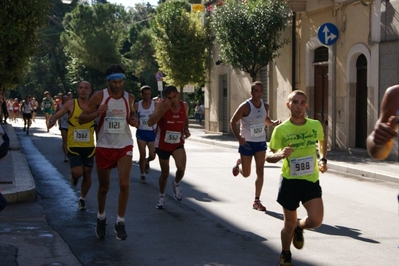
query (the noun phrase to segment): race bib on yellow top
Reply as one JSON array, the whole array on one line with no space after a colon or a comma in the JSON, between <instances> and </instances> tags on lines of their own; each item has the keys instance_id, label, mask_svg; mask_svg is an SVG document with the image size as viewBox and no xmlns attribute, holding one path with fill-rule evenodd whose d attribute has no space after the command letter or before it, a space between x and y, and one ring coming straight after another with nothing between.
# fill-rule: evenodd
<instances>
[{"instance_id":1,"label":"race bib on yellow top","mask_svg":"<svg viewBox=\"0 0 399 266\"><path fill-rule=\"evenodd\" d=\"M165 135L165 139L164 140L166 143L175 144L180 142L181 134L181 132L170 131L166 131Z\"/></svg>"},{"instance_id":2,"label":"race bib on yellow top","mask_svg":"<svg viewBox=\"0 0 399 266\"><path fill-rule=\"evenodd\" d=\"M263 124L259 124L257 125L251 125L250 128L250 133L252 137L260 137L264 135L265 134L264 130L264 126Z\"/></svg>"},{"instance_id":3,"label":"race bib on yellow top","mask_svg":"<svg viewBox=\"0 0 399 266\"><path fill-rule=\"evenodd\" d=\"M140 125L147 126L148 124L148 119L141 118L140 121Z\"/></svg>"},{"instance_id":4,"label":"race bib on yellow top","mask_svg":"<svg viewBox=\"0 0 399 266\"><path fill-rule=\"evenodd\" d=\"M110 133L117 134L124 133L125 126L126 122L126 119L123 117L105 117L104 120L104 130L106 133Z\"/></svg>"},{"instance_id":5,"label":"race bib on yellow top","mask_svg":"<svg viewBox=\"0 0 399 266\"><path fill-rule=\"evenodd\" d=\"M74 141L77 142L89 142L90 140L90 130L88 129L75 129L74 132Z\"/></svg>"},{"instance_id":6,"label":"race bib on yellow top","mask_svg":"<svg viewBox=\"0 0 399 266\"><path fill-rule=\"evenodd\" d=\"M307 157L297 158L293 158L289 160L290 166L290 175L293 176L301 176L306 175L313 174L314 170L314 160L313 156L309 156Z\"/></svg>"}]
</instances>

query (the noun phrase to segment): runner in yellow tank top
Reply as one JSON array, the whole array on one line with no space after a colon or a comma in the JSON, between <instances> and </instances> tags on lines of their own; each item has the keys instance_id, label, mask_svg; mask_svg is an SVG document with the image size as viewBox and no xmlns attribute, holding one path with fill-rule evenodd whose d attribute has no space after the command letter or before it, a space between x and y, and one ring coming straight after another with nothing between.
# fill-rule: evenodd
<instances>
[{"instance_id":1,"label":"runner in yellow tank top","mask_svg":"<svg viewBox=\"0 0 399 266\"><path fill-rule=\"evenodd\" d=\"M84 124L79 124L78 119L84 108L87 106L91 92L90 82L84 81L79 83L77 90L79 97L72 101L67 101L55 114L50 117L49 124L49 128L53 127L56 120L60 118L65 114L69 114L68 125L68 140L67 142L68 154L71 170L71 175L70 180L72 185L76 186L80 177L84 176L81 185L81 194L78 203L79 210L86 210L85 198L91 186L91 176L94 160L95 147L94 146L94 120L90 121Z\"/></svg>"}]
</instances>

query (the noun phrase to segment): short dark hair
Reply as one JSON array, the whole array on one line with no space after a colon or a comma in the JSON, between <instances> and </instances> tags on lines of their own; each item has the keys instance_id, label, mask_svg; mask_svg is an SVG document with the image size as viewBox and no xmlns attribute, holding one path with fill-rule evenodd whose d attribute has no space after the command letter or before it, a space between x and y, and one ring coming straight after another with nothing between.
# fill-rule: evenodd
<instances>
[{"instance_id":1,"label":"short dark hair","mask_svg":"<svg viewBox=\"0 0 399 266\"><path fill-rule=\"evenodd\" d=\"M113 64L109 66L106 71L106 76L110 75L111 74L117 73L121 73L125 74L125 71L121 65L115 64Z\"/></svg>"},{"instance_id":2,"label":"short dark hair","mask_svg":"<svg viewBox=\"0 0 399 266\"><path fill-rule=\"evenodd\" d=\"M146 85L142 86L140 89L140 91L142 94L144 90L150 90L151 91L152 90L150 86Z\"/></svg>"},{"instance_id":3,"label":"short dark hair","mask_svg":"<svg viewBox=\"0 0 399 266\"><path fill-rule=\"evenodd\" d=\"M170 94L172 92L177 92L178 94L178 91L176 87L172 85L166 87L164 92L166 96L167 95Z\"/></svg>"},{"instance_id":4,"label":"short dark hair","mask_svg":"<svg viewBox=\"0 0 399 266\"><path fill-rule=\"evenodd\" d=\"M259 85L262 86L263 89L263 85L261 81L256 81L252 83L251 86L251 90L252 92L256 85L257 86Z\"/></svg>"}]
</instances>

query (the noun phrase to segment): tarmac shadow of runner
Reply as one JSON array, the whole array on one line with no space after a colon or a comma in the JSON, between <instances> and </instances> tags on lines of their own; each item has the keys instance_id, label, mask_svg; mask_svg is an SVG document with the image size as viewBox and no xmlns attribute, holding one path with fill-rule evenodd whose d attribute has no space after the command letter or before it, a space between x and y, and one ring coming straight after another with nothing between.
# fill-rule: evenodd
<instances>
[{"instance_id":1,"label":"tarmac shadow of runner","mask_svg":"<svg viewBox=\"0 0 399 266\"><path fill-rule=\"evenodd\" d=\"M338 226L340 225L333 226L325 224L323 224L319 227L314 229L310 229L310 230L315 232L329 235L342 236L350 237L351 238L365 242L377 244L381 243L373 239L366 238L359 236L362 234L360 229L351 228L343 226ZM283 214L267 210L266 213L268 215L278 219L283 220Z\"/></svg>"}]
</instances>

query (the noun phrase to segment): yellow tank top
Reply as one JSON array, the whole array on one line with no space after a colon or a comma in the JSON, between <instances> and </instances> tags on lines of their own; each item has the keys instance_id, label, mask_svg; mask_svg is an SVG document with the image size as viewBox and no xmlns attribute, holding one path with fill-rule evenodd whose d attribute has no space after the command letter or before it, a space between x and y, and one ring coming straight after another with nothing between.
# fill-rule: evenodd
<instances>
[{"instance_id":1,"label":"yellow tank top","mask_svg":"<svg viewBox=\"0 0 399 266\"><path fill-rule=\"evenodd\" d=\"M68 133L67 144L69 152L69 148L78 147L85 147L87 148L94 147L94 121L89 122L84 124L79 124L78 119L81 114L83 110L79 107L78 99L74 99L74 108L72 114L68 120Z\"/></svg>"}]
</instances>

